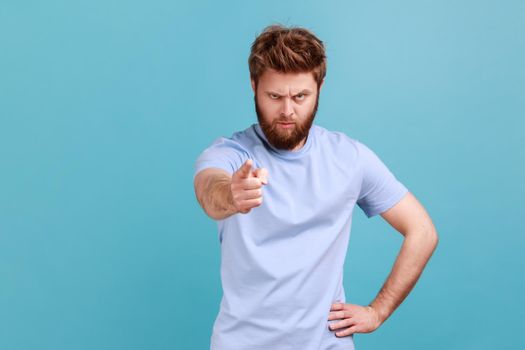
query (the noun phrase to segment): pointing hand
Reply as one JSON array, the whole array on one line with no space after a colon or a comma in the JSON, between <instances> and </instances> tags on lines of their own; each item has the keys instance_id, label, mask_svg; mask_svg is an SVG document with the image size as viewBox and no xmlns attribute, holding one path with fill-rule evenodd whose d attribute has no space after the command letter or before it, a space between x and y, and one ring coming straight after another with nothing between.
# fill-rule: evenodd
<instances>
[{"instance_id":1,"label":"pointing hand","mask_svg":"<svg viewBox=\"0 0 525 350\"><path fill-rule=\"evenodd\" d=\"M249 212L253 208L259 206L262 202L262 186L268 184L268 171L264 168L260 168L252 170L252 160L248 159L232 176L231 189L233 204L238 211L244 214Z\"/></svg>"}]
</instances>

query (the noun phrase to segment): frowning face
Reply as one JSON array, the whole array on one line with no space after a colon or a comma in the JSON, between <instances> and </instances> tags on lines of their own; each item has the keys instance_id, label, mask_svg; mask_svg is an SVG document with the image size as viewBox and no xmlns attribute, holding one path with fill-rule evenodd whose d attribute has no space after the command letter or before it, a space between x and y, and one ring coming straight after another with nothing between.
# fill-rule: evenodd
<instances>
[{"instance_id":1,"label":"frowning face","mask_svg":"<svg viewBox=\"0 0 525 350\"><path fill-rule=\"evenodd\" d=\"M317 90L317 84L312 73L280 73L272 69L268 69L260 76L257 88L252 79L252 87L254 91L254 97L257 116L261 128L269 142L278 149L297 151L304 145L317 111L320 87Z\"/></svg>"}]
</instances>

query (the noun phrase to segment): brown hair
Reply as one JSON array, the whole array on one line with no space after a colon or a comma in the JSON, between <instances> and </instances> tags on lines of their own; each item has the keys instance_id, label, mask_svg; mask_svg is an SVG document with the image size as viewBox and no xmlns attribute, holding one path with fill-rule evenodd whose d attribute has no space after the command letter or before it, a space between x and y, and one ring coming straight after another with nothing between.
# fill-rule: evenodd
<instances>
[{"instance_id":1,"label":"brown hair","mask_svg":"<svg viewBox=\"0 0 525 350\"><path fill-rule=\"evenodd\" d=\"M295 73L312 72L319 88L326 74L326 59L325 50L323 42L307 29L298 27L291 27L287 28L279 24L267 26L260 35L256 38L251 47L251 52L248 61L250 73L250 77L254 80L256 87L260 77L266 69L271 68L282 73Z\"/></svg>"}]
</instances>

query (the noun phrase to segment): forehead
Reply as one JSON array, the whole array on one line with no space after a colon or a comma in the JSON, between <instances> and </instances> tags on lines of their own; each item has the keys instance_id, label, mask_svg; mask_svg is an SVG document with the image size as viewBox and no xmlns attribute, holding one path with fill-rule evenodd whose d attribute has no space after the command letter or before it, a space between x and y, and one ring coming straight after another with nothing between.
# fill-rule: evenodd
<instances>
[{"instance_id":1,"label":"forehead","mask_svg":"<svg viewBox=\"0 0 525 350\"><path fill-rule=\"evenodd\" d=\"M316 90L317 85L312 72L296 73L284 73L278 72L272 69L268 69L260 76L258 85L261 89L270 90L277 92L286 93L290 91L300 91L306 89L313 91Z\"/></svg>"}]
</instances>

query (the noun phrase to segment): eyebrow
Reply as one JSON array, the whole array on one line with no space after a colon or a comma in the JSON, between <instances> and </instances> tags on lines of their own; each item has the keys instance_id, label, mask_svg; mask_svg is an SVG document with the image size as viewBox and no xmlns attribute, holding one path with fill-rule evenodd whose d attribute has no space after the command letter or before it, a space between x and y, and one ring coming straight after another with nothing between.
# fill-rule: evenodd
<instances>
[{"instance_id":1,"label":"eyebrow","mask_svg":"<svg viewBox=\"0 0 525 350\"><path fill-rule=\"evenodd\" d=\"M308 89L303 89L303 90L299 92L296 94L294 95L303 94L310 94L313 92ZM274 94L280 96L284 96L280 94L280 93L272 91L265 91L265 93L270 94Z\"/></svg>"}]
</instances>

